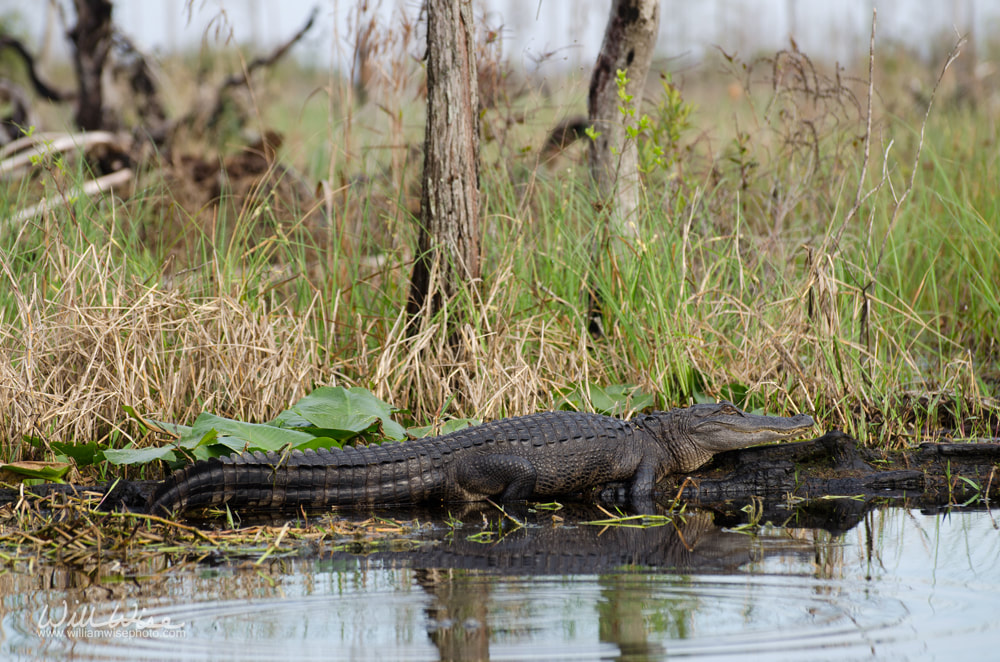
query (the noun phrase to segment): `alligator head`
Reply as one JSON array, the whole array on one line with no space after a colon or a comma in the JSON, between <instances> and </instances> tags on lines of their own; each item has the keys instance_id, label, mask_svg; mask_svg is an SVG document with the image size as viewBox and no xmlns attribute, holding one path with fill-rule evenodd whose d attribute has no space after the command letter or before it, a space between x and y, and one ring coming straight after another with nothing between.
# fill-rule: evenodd
<instances>
[{"instance_id":1,"label":"alligator head","mask_svg":"<svg viewBox=\"0 0 1000 662\"><path fill-rule=\"evenodd\" d=\"M677 461L676 471L693 471L707 462L712 456L721 451L739 449L762 443L800 436L809 430L815 423L809 415L801 414L790 417L763 416L744 412L728 401L715 404L700 404L681 409L651 414L643 420L642 426L666 443Z\"/></svg>"}]
</instances>

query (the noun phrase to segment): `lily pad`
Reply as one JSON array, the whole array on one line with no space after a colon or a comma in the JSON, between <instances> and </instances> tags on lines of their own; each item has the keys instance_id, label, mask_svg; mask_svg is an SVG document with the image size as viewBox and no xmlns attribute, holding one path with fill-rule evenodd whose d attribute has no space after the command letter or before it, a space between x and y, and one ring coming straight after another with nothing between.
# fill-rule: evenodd
<instances>
[{"instance_id":1,"label":"lily pad","mask_svg":"<svg viewBox=\"0 0 1000 662\"><path fill-rule=\"evenodd\" d=\"M208 413L202 413L196 419L190 431L178 440L178 445L185 448L194 448L213 443L224 443L235 451L250 448L271 451L278 450L287 445L295 446L313 440L315 435L292 429L285 429L266 424L249 423L226 418Z\"/></svg>"},{"instance_id":2,"label":"lily pad","mask_svg":"<svg viewBox=\"0 0 1000 662\"><path fill-rule=\"evenodd\" d=\"M272 421L273 425L285 428L291 427L307 429L301 422L306 421L308 425L322 431L323 435L339 439L348 439L366 431L374 431L375 426L380 426L383 435L393 440L405 440L406 430L391 418L395 409L364 388L358 387L345 388L337 386L318 388L300 400Z\"/></svg>"}]
</instances>

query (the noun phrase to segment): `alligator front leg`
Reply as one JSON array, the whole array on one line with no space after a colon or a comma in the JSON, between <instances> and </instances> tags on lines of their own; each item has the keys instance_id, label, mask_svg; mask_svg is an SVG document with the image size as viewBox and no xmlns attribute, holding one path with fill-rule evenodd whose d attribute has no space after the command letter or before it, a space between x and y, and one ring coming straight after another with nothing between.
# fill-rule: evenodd
<instances>
[{"instance_id":1,"label":"alligator front leg","mask_svg":"<svg viewBox=\"0 0 1000 662\"><path fill-rule=\"evenodd\" d=\"M641 514L651 514L656 512L653 497L657 475L657 467L655 463L647 461L642 461L637 468L629 486L629 498L632 509Z\"/></svg>"},{"instance_id":2,"label":"alligator front leg","mask_svg":"<svg viewBox=\"0 0 1000 662\"><path fill-rule=\"evenodd\" d=\"M475 498L481 499L498 495L501 501L526 501L534 492L537 476L537 472L533 464L526 458L514 455L495 454L464 458L457 463L456 478L459 486Z\"/></svg>"}]
</instances>

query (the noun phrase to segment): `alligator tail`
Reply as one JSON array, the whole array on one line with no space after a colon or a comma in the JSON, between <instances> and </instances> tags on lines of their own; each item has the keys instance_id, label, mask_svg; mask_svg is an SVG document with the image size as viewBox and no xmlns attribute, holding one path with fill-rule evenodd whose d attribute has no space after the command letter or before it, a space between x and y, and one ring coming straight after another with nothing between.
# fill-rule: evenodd
<instances>
[{"instance_id":1,"label":"alligator tail","mask_svg":"<svg viewBox=\"0 0 1000 662\"><path fill-rule=\"evenodd\" d=\"M174 472L160 485L150 500L149 512L158 515L227 505L238 510L272 511L325 508L334 505L351 505L381 503L413 503L445 496L445 483L440 460L421 453L403 452L407 445L387 444L371 447L261 453L243 453L196 462L182 471Z\"/></svg>"}]
</instances>

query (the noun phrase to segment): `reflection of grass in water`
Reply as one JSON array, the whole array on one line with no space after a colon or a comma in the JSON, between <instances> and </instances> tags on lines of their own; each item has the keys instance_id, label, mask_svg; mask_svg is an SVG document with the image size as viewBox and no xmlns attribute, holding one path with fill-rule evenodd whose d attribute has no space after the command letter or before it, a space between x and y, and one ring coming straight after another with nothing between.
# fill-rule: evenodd
<instances>
[{"instance_id":1,"label":"reflection of grass in water","mask_svg":"<svg viewBox=\"0 0 1000 662\"><path fill-rule=\"evenodd\" d=\"M579 523L586 525L613 526L618 526L640 528L647 528L655 526L663 526L669 524L673 524L675 520L674 516L656 515L616 515L609 513L608 519L587 521Z\"/></svg>"},{"instance_id":2,"label":"reflection of grass in water","mask_svg":"<svg viewBox=\"0 0 1000 662\"><path fill-rule=\"evenodd\" d=\"M599 504L593 504L608 516L607 518L580 522L581 525L609 526L621 527L642 528L656 527L671 524L675 524L678 517L683 519L685 507L681 505L678 509L676 502L673 507L669 509L670 514L643 514L627 515L620 508L616 507L613 513ZM679 493L684 491L683 485Z\"/></svg>"}]
</instances>

